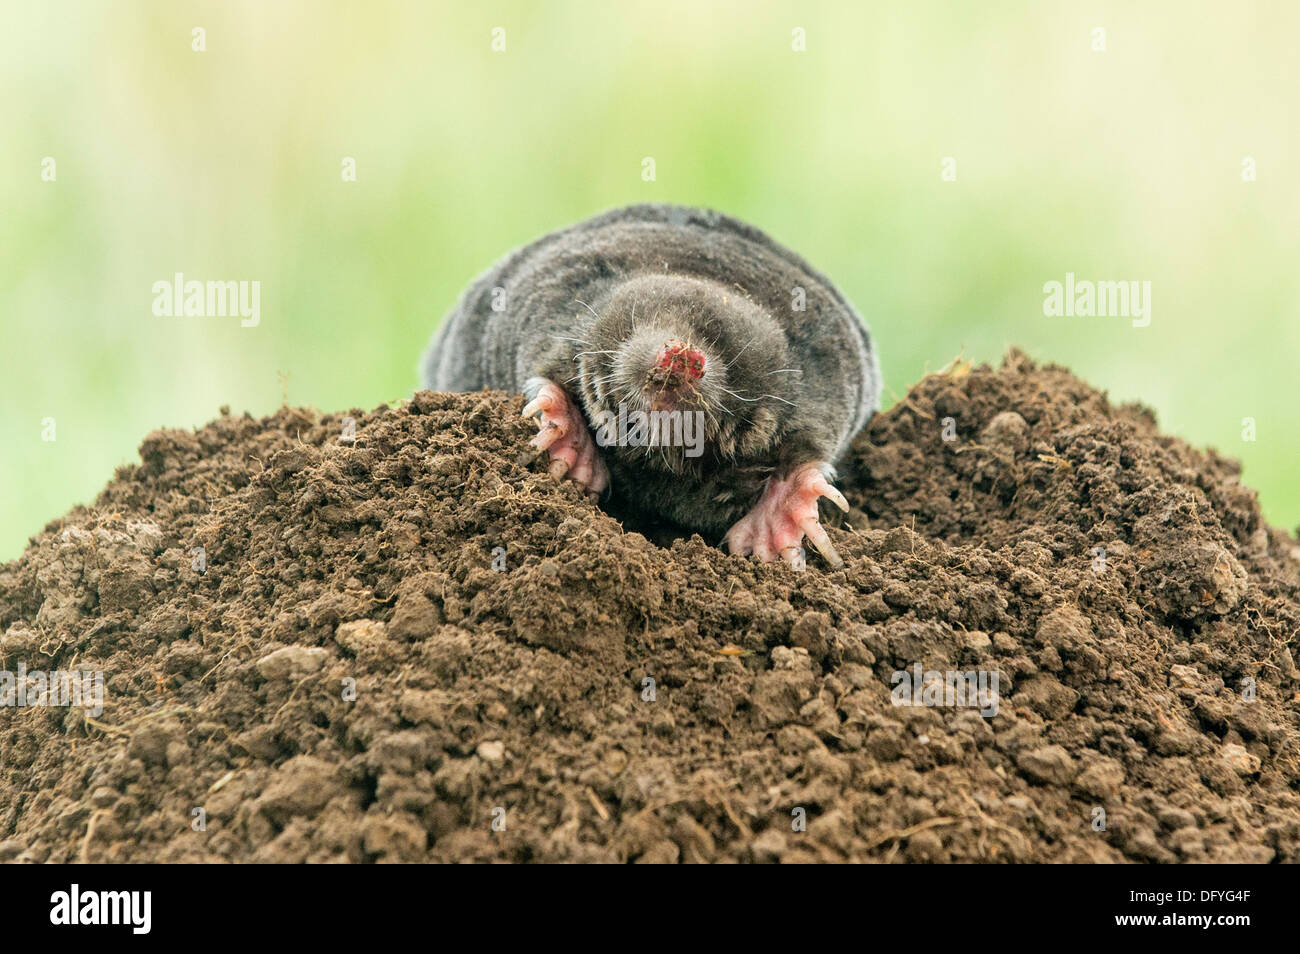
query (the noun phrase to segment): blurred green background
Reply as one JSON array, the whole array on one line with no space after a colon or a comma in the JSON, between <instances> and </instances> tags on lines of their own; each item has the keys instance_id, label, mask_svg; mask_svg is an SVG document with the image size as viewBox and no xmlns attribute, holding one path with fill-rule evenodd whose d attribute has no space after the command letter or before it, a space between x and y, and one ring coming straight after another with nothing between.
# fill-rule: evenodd
<instances>
[{"instance_id":1,"label":"blurred green background","mask_svg":"<svg viewBox=\"0 0 1300 954\"><path fill-rule=\"evenodd\" d=\"M714 206L758 225L826 271L860 307L879 342L889 399L955 356L995 361L1010 344L1064 364L1117 399L1140 399L1157 409L1164 430L1239 458L1271 521L1292 528L1300 520L1297 237L1300 224L1300 5L1293 3L701 3L696 0L471 3L175 2L43 2L5 4L0 15L0 408L0 559L14 558L44 523L94 495L154 427L202 425L224 404L261 415L287 400L330 410L373 406L411 393L417 358L435 324L470 280L512 246L608 207L648 199ZM1080 278L1152 282L1152 324L1141 329L1120 318L1044 318L1042 285L1070 271ZM152 285L178 272L194 279L261 281L261 325L244 329L236 318L155 318ZM1254 158L1259 181L1242 182L1242 159ZM342 181L343 157L355 157L357 182ZM1256 419L1257 441L1242 440L1242 418ZM642 180L642 158L655 158L657 180ZM505 51L492 51L492 28L505 27ZM44 157L56 159L56 181L41 179ZM956 181L941 178L943 158L956 159ZM205 29L206 52L192 50L194 27ZM56 420L56 441L42 440L43 419ZM795 27L806 31L806 52L792 50Z\"/></svg>"}]
</instances>

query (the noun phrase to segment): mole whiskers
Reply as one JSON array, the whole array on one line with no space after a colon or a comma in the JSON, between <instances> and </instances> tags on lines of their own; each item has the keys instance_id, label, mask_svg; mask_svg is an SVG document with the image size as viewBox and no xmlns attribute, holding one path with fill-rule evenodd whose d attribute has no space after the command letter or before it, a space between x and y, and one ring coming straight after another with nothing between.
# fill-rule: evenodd
<instances>
[{"instance_id":1,"label":"mole whiskers","mask_svg":"<svg viewBox=\"0 0 1300 954\"><path fill-rule=\"evenodd\" d=\"M748 403L759 403L763 398L768 398L797 408L797 404L786 399L773 394L767 393L761 395L757 398L747 398L736 392L725 388L720 389L740 401Z\"/></svg>"},{"instance_id":2,"label":"mole whiskers","mask_svg":"<svg viewBox=\"0 0 1300 954\"><path fill-rule=\"evenodd\" d=\"M720 390L740 401L748 403L756 403L762 399L760 398L746 398L734 391L720 386Z\"/></svg>"},{"instance_id":3,"label":"mole whiskers","mask_svg":"<svg viewBox=\"0 0 1300 954\"><path fill-rule=\"evenodd\" d=\"M574 301L586 308L598 322L601 316L588 304L580 299L575 298Z\"/></svg>"},{"instance_id":4,"label":"mole whiskers","mask_svg":"<svg viewBox=\"0 0 1300 954\"><path fill-rule=\"evenodd\" d=\"M730 370L735 363L757 339L757 334L755 334L728 363L724 366L726 370Z\"/></svg>"}]
</instances>

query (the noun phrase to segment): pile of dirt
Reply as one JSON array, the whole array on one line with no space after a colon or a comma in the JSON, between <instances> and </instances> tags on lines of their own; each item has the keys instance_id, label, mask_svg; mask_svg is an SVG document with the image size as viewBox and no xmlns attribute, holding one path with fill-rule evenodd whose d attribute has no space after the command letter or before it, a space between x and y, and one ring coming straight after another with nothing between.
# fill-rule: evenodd
<instances>
[{"instance_id":1,"label":"pile of dirt","mask_svg":"<svg viewBox=\"0 0 1300 954\"><path fill-rule=\"evenodd\" d=\"M0 859L51 861L951 861L1300 861L1300 676L1292 659L1300 628L1300 547L1264 523L1233 462L1159 435L1149 411L1110 403L1067 372L1010 353L1000 370L959 365L925 379L856 441L839 483L855 507L831 535L846 565L834 572L813 555L804 575L727 556L697 536L660 548L546 475L514 396L418 394L404 405L344 417L288 408L265 420L225 415L197 432L158 431L94 503L47 527L21 558L0 570L0 669L103 671L107 698L98 718L72 707L0 708ZM997 675L996 715L957 705L894 705L896 674L932 671Z\"/></svg>"}]
</instances>

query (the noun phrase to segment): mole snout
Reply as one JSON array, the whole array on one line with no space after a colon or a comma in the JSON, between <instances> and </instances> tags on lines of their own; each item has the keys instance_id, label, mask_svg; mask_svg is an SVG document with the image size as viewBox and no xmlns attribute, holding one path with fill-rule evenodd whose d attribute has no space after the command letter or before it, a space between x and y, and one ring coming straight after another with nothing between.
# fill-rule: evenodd
<instances>
[{"instance_id":1,"label":"mole snout","mask_svg":"<svg viewBox=\"0 0 1300 954\"><path fill-rule=\"evenodd\" d=\"M705 353L676 338L668 338L657 352L648 370L643 390L649 407L654 410L672 410L683 405L695 405L701 400L700 393L708 363Z\"/></svg>"},{"instance_id":2,"label":"mole snout","mask_svg":"<svg viewBox=\"0 0 1300 954\"><path fill-rule=\"evenodd\" d=\"M702 352L676 340L668 340L658 353L655 368L672 382L683 381L698 381L705 373L707 361L705 356Z\"/></svg>"}]
</instances>

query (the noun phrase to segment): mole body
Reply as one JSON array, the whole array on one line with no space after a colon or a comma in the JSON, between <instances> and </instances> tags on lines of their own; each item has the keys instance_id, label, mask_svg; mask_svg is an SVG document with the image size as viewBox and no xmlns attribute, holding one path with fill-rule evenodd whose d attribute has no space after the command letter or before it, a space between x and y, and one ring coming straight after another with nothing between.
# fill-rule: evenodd
<instances>
[{"instance_id":1,"label":"mole body","mask_svg":"<svg viewBox=\"0 0 1300 954\"><path fill-rule=\"evenodd\" d=\"M511 253L475 281L439 328L422 362L423 384L431 390L470 391L488 388L520 392L526 396L525 415L538 419L536 446L549 452L553 476L574 480L595 495L611 491L643 515L725 542L731 551L804 568L804 535L833 566L841 562L818 519L817 500L823 496L845 511L849 505L831 483L834 465L878 407L881 376L869 333L860 316L828 279L757 229L717 212L665 205L640 205L614 210L545 236Z\"/></svg>"}]
</instances>

